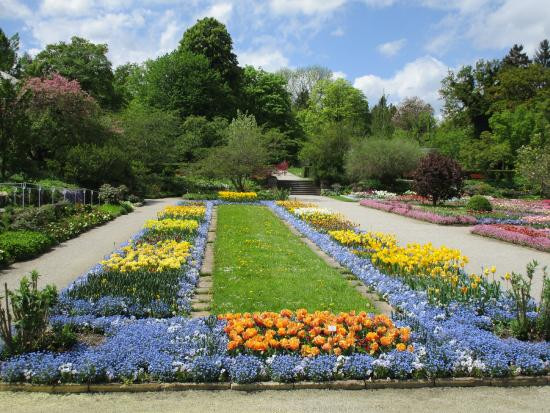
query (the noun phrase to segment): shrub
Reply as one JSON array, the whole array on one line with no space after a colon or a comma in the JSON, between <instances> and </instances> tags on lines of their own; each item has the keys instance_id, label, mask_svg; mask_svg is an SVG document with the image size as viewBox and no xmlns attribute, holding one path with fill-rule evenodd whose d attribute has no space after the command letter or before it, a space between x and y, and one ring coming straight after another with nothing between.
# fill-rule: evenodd
<instances>
[{"instance_id":1,"label":"shrub","mask_svg":"<svg viewBox=\"0 0 550 413\"><path fill-rule=\"evenodd\" d=\"M114 187L108 184L105 184L100 187L99 194L100 200L105 203L112 204L118 204L125 199L126 195L127 195L128 189L125 185L121 185L117 187Z\"/></svg>"},{"instance_id":2,"label":"shrub","mask_svg":"<svg viewBox=\"0 0 550 413\"><path fill-rule=\"evenodd\" d=\"M0 250L5 251L11 259L15 261L23 260L32 258L46 250L52 245L51 239L47 236L39 232L31 231L7 231L0 234Z\"/></svg>"},{"instance_id":3,"label":"shrub","mask_svg":"<svg viewBox=\"0 0 550 413\"><path fill-rule=\"evenodd\" d=\"M502 191L488 183L483 181L466 181L464 185L464 194L471 196L475 195L498 196L496 197L502 196Z\"/></svg>"},{"instance_id":4,"label":"shrub","mask_svg":"<svg viewBox=\"0 0 550 413\"><path fill-rule=\"evenodd\" d=\"M127 201L122 201L120 204L122 207L126 212L127 213L133 212L134 208L131 202Z\"/></svg>"},{"instance_id":5,"label":"shrub","mask_svg":"<svg viewBox=\"0 0 550 413\"><path fill-rule=\"evenodd\" d=\"M99 206L99 210L102 212L108 213L109 214L114 218L124 214L127 214L126 210L122 205L104 204Z\"/></svg>"},{"instance_id":6,"label":"shrub","mask_svg":"<svg viewBox=\"0 0 550 413\"><path fill-rule=\"evenodd\" d=\"M39 231L49 224L69 216L75 212L76 207L73 205L66 202L61 202L51 205L46 205L39 207L31 207L20 209L13 213L12 220L10 227L11 230L20 230Z\"/></svg>"},{"instance_id":7,"label":"shrub","mask_svg":"<svg viewBox=\"0 0 550 413\"><path fill-rule=\"evenodd\" d=\"M42 290L38 290L37 286L37 282L39 275L36 271L32 271L30 280L26 276L21 279L19 289L13 292L9 290L5 284L5 299L7 304L9 298L11 309L7 306L5 309L0 302L0 335L5 343L7 352L11 354L36 350L39 345L43 341L48 325L48 318L50 309L57 301L57 291L55 286L48 285ZM13 334L15 329L15 337Z\"/></svg>"},{"instance_id":8,"label":"shrub","mask_svg":"<svg viewBox=\"0 0 550 413\"><path fill-rule=\"evenodd\" d=\"M181 196L185 200L214 200L218 199L218 197L217 193L188 193Z\"/></svg>"},{"instance_id":9,"label":"shrub","mask_svg":"<svg viewBox=\"0 0 550 413\"><path fill-rule=\"evenodd\" d=\"M346 157L345 168L348 175L355 180L378 179L386 186L390 186L394 184L396 179L401 177L415 169L421 156L420 147L416 141L401 139L371 139L357 140L352 146Z\"/></svg>"},{"instance_id":10,"label":"shrub","mask_svg":"<svg viewBox=\"0 0 550 413\"><path fill-rule=\"evenodd\" d=\"M468 210L477 211L492 211L492 206L489 200L486 198L480 195L473 195L468 201L466 205L466 206Z\"/></svg>"},{"instance_id":11,"label":"shrub","mask_svg":"<svg viewBox=\"0 0 550 413\"><path fill-rule=\"evenodd\" d=\"M453 197L460 196L462 192L463 182L462 170L459 164L450 158L435 152L431 152L421 160L417 168L413 174L415 191L420 195L431 199L434 206L440 201L449 199Z\"/></svg>"}]
</instances>

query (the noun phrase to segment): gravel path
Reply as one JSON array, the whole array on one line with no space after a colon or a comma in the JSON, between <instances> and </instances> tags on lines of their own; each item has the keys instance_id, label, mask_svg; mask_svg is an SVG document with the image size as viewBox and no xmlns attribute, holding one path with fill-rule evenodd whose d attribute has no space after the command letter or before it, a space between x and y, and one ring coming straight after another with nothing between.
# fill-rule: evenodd
<instances>
[{"instance_id":1,"label":"gravel path","mask_svg":"<svg viewBox=\"0 0 550 413\"><path fill-rule=\"evenodd\" d=\"M401 244L414 242L425 243L430 242L437 246L444 244L449 247L460 249L469 259L469 263L466 268L469 272L479 273L482 267L496 266L499 275L512 271L525 274L525 267L528 262L534 259L538 261L540 266L533 281L533 293L535 298L539 299L542 287L542 274L540 267L547 265L550 271L550 254L524 247L484 237L473 235L470 232L471 227L441 226L361 206L357 203L340 201L322 196L305 195L295 197L304 201L315 202L320 206L343 214L351 220L359 225L362 230L381 231L395 234Z\"/></svg>"},{"instance_id":2,"label":"gravel path","mask_svg":"<svg viewBox=\"0 0 550 413\"><path fill-rule=\"evenodd\" d=\"M3 292L3 286L6 281L9 288L13 289L18 286L21 277L36 269L42 276L39 280L39 285L53 284L62 289L79 276L101 260L121 243L127 240L135 233L140 230L146 220L155 218L158 211L167 205L176 203L179 199L173 198L154 200L148 200L145 206L137 208L132 213L121 216L116 219L82 234L78 237L60 244L48 252L32 260L15 263L10 267L0 272L0 283Z\"/></svg>"},{"instance_id":3,"label":"gravel path","mask_svg":"<svg viewBox=\"0 0 550 413\"><path fill-rule=\"evenodd\" d=\"M550 386L542 387L496 388L483 387L475 388L452 388L430 389L340 391L324 390L269 391L250 393L242 393L234 391L213 391L203 392L197 391L131 394L127 393L112 394L53 395L34 393L0 393L0 404L4 411L12 413L25 412L133 412L208 412L374 412L378 413L407 412L481 412L485 413L494 412L502 413L513 412L550 412Z\"/></svg>"}]
</instances>

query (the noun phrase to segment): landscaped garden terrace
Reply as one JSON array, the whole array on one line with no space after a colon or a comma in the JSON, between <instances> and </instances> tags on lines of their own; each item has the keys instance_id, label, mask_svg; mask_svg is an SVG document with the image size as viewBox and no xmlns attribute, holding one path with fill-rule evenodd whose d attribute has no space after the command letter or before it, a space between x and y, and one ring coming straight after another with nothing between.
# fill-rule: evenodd
<instances>
[{"instance_id":1,"label":"landscaped garden terrace","mask_svg":"<svg viewBox=\"0 0 550 413\"><path fill-rule=\"evenodd\" d=\"M530 278L538 268L530 266L527 279L518 274L500 274L490 265L478 274L465 274L462 268L468 258L452 247L425 245L402 245L390 234L360 232L352 223L333 212L295 201L234 203L212 201L169 208L111 256L60 293L50 316L50 323L67 338L70 330L81 337L94 336L96 340L82 340L57 351L37 340L37 347L29 348L20 340L21 328L16 329L11 348L4 348L0 377L4 382L61 383L180 381L205 382L228 381L243 383L269 380L285 382L375 378L506 377L521 375L547 375L550 370L550 281L546 279L540 301L529 298ZM188 318L190 300L198 280L213 208L219 208L215 246L213 317ZM286 228L283 221L305 236L395 309L393 317L373 314L371 304L346 283L341 273L329 267ZM499 277L511 283L511 294L500 287ZM11 295L16 306L24 290Z\"/></svg>"}]
</instances>

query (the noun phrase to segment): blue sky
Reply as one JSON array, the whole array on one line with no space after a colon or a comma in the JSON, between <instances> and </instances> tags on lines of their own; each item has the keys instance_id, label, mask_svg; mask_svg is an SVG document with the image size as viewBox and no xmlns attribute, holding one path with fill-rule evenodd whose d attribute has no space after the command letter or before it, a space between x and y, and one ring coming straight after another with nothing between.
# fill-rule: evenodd
<instances>
[{"instance_id":1,"label":"blue sky","mask_svg":"<svg viewBox=\"0 0 550 413\"><path fill-rule=\"evenodd\" d=\"M550 6L547 0L242 0L0 0L0 26L9 35L19 31L22 42L22 49L34 54L50 43L69 40L71 36L78 35L99 43L108 43L110 50L109 55L115 66L129 61L140 62L167 52L175 48L185 29L204 16L216 17L227 25L240 63L260 66L267 70L318 64L331 68L337 77L344 77L365 93L371 105L385 92L394 103L408 96L418 95L439 109L438 89L440 81L447 71L482 58L502 57L514 43L522 43L531 54L539 41L550 36Z\"/></svg>"}]
</instances>

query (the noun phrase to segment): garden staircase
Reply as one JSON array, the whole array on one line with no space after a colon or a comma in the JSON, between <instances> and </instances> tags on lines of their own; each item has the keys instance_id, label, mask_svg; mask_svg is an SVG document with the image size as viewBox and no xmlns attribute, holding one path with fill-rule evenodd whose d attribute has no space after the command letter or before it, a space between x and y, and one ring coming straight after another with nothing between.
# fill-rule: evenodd
<instances>
[{"instance_id":1,"label":"garden staircase","mask_svg":"<svg viewBox=\"0 0 550 413\"><path fill-rule=\"evenodd\" d=\"M312 180L277 180L277 187L282 188L289 188L291 192L291 195L320 195L320 188L316 186Z\"/></svg>"}]
</instances>

